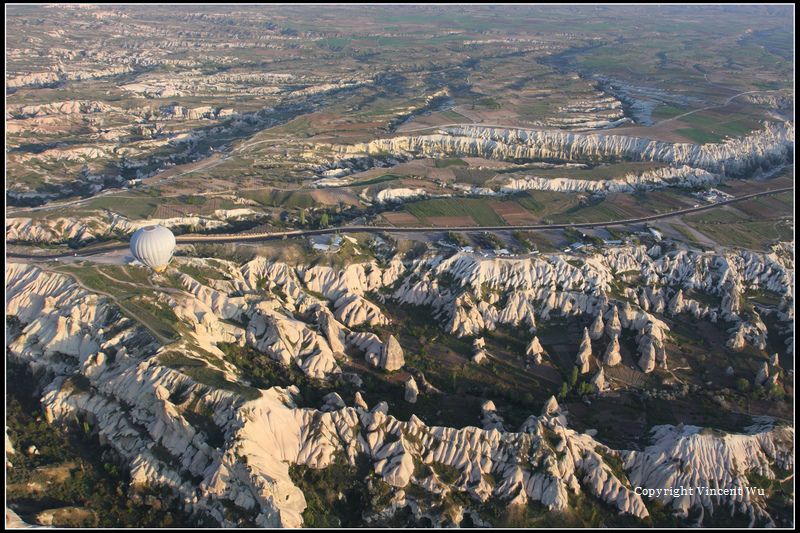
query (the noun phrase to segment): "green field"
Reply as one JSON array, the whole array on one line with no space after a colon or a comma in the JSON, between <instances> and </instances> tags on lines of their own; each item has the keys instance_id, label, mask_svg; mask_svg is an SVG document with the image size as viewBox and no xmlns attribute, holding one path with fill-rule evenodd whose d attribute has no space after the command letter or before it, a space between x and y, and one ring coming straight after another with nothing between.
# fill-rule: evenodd
<instances>
[{"instance_id":1,"label":"green field","mask_svg":"<svg viewBox=\"0 0 800 533\"><path fill-rule=\"evenodd\" d=\"M172 326L179 321L174 313L162 304L153 303L148 299L153 297L153 289L149 287L135 286L127 283L144 283L147 276L146 271L134 267L105 265L98 267L108 275L121 281L116 282L103 275L91 266L64 265L55 270L71 273L78 277L85 286L92 290L113 295L120 304L121 310L135 320L140 320L159 334L169 339L177 337L177 332Z\"/></svg>"},{"instance_id":2,"label":"green field","mask_svg":"<svg viewBox=\"0 0 800 533\"><path fill-rule=\"evenodd\" d=\"M238 193L240 197L252 199L267 207L280 207L278 206L306 208L313 207L316 203L311 195L306 191L294 191L274 189L264 189L256 191L243 191Z\"/></svg>"},{"instance_id":3,"label":"green field","mask_svg":"<svg viewBox=\"0 0 800 533\"><path fill-rule=\"evenodd\" d=\"M136 319L140 319L153 330L162 336L168 339L178 339L180 336L173 325L179 321L172 311L144 300L138 300L135 304L131 299L127 299L122 305L124 309L134 314Z\"/></svg>"},{"instance_id":4,"label":"green field","mask_svg":"<svg viewBox=\"0 0 800 533\"><path fill-rule=\"evenodd\" d=\"M489 206L487 201L482 199L458 198L445 198L420 201L407 205L406 210L420 219L426 219L430 217L472 217L479 226L504 226L508 224Z\"/></svg>"},{"instance_id":5,"label":"green field","mask_svg":"<svg viewBox=\"0 0 800 533\"><path fill-rule=\"evenodd\" d=\"M531 190L518 193L512 195L511 199L514 200L524 208L540 216L563 213L577 206L580 200L579 196L575 194L571 194L546 191L535 191Z\"/></svg>"},{"instance_id":6,"label":"green field","mask_svg":"<svg viewBox=\"0 0 800 533\"><path fill-rule=\"evenodd\" d=\"M603 222L621 220L628 218L617 211L601 203L599 204L580 207L562 214L557 214L550 217L554 223L558 224L569 223L586 223Z\"/></svg>"},{"instance_id":7,"label":"green field","mask_svg":"<svg viewBox=\"0 0 800 533\"><path fill-rule=\"evenodd\" d=\"M757 198L736 204L736 209L743 212L756 219L763 220L774 219L783 216L789 216L793 214L794 206L794 197L792 192L786 192L775 195Z\"/></svg>"},{"instance_id":8,"label":"green field","mask_svg":"<svg viewBox=\"0 0 800 533\"><path fill-rule=\"evenodd\" d=\"M470 165L459 158L439 158L434 160L435 168L445 168L455 166L467 167Z\"/></svg>"},{"instance_id":9,"label":"green field","mask_svg":"<svg viewBox=\"0 0 800 533\"><path fill-rule=\"evenodd\" d=\"M770 221L754 221L747 217L728 210L717 209L683 217L684 222L721 245L735 247L768 250L770 245L779 239L786 241L794 237L787 225Z\"/></svg>"},{"instance_id":10,"label":"green field","mask_svg":"<svg viewBox=\"0 0 800 533\"><path fill-rule=\"evenodd\" d=\"M453 170L457 182L483 186L489 180L493 178L497 175L496 171L489 169L477 169L455 168Z\"/></svg>"},{"instance_id":11,"label":"green field","mask_svg":"<svg viewBox=\"0 0 800 533\"><path fill-rule=\"evenodd\" d=\"M446 110L441 112L442 116L452 120L461 122L466 121L472 122L468 118L455 111L451 110Z\"/></svg>"},{"instance_id":12,"label":"green field","mask_svg":"<svg viewBox=\"0 0 800 533\"><path fill-rule=\"evenodd\" d=\"M144 268L137 267L129 265L102 265L102 269L104 273L112 277L123 281L147 285L148 281L149 270Z\"/></svg>"},{"instance_id":13,"label":"green field","mask_svg":"<svg viewBox=\"0 0 800 533\"><path fill-rule=\"evenodd\" d=\"M542 253L558 253L560 250L550 242L550 240L540 233L536 232L523 232L523 237L527 239Z\"/></svg>"},{"instance_id":14,"label":"green field","mask_svg":"<svg viewBox=\"0 0 800 533\"><path fill-rule=\"evenodd\" d=\"M671 227L678 232L683 235L687 242L693 244L699 244L694 236L685 226L678 224L670 224Z\"/></svg>"},{"instance_id":15,"label":"green field","mask_svg":"<svg viewBox=\"0 0 800 533\"><path fill-rule=\"evenodd\" d=\"M737 137L744 136L755 130L760 130L764 127L754 120L752 116L748 114L736 114L728 116L720 117L718 112L714 113L699 112L683 116L677 121L685 123L696 127L691 129L701 130L710 135L728 137ZM694 134L699 138L704 138L700 133ZM682 132L685 130L677 130L676 131Z\"/></svg>"},{"instance_id":16,"label":"green field","mask_svg":"<svg viewBox=\"0 0 800 533\"><path fill-rule=\"evenodd\" d=\"M332 49L340 49L349 46L351 42L351 39L339 38L329 38L317 41L316 40L316 44L323 47L328 47Z\"/></svg>"},{"instance_id":17,"label":"green field","mask_svg":"<svg viewBox=\"0 0 800 533\"><path fill-rule=\"evenodd\" d=\"M146 219L152 217L159 205L166 200L144 196L140 196L116 196L100 198L88 201L81 209L96 209L94 210L106 209L130 219Z\"/></svg>"},{"instance_id":18,"label":"green field","mask_svg":"<svg viewBox=\"0 0 800 533\"><path fill-rule=\"evenodd\" d=\"M666 105L662 104L654 108L650 116L655 120L659 121L673 118L687 112L688 110L681 109L670 105Z\"/></svg>"},{"instance_id":19,"label":"green field","mask_svg":"<svg viewBox=\"0 0 800 533\"><path fill-rule=\"evenodd\" d=\"M379 184L385 182L401 179L401 176L393 174L384 174L384 175L362 181L352 183L331 188L346 187L354 188L361 187L365 187L374 185ZM357 194L361 190L356 190Z\"/></svg>"},{"instance_id":20,"label":"green field","mask_svg":"<svg viewBox=\"0 0 800 533\"><path fill-rule=\"evenodd\" d=\"M725 136L715 134L699 128L689 128L685 129L677 129L674 131L693 141L700 144L709 144L718 143L724 140Z\"/></svg>"},{"instance_id":21,"label":"green field","mask_svg":"<svg viewBox=\"0 0 800 533\"><path fill-rule=\"evenodd\" d=\"M732 210L721 208L723 209L713 209L690 215L685 216L684 220L689 223L710 224L719 224L736 223L749 221L750 219Z\"/></svg>"}]
</instances>

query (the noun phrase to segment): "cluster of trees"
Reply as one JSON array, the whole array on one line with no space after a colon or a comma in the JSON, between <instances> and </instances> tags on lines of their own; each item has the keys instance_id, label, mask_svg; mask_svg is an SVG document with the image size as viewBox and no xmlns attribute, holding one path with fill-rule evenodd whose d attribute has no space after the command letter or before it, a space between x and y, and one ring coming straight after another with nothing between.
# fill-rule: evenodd
<instances>
[{"instance_id":1,"label":"cluster of trees","mask_svg":"<svg viewBox=\"0 0 800 533\"><path fill-rule=\"evenodd\" d=\"M316 225L319 228L325 228L329 226L329 217L328 213L323 213L320 218ZM307 224L308 225L305 210L301 210L299 217L299 224L301 228L306 228Z\"/></svg>"},{"instance_id":2,"label":"cluster of trees","mask_svg":"<svg viewBox=\"0 0 800 533\"><path fill-rule=\"evenodd\" d=\"M513 235L516 240L521 244L524 252L529 252L536 249L536 246L528 239L524 235L521 231L515 231Z\"/></svg>"},{"instance_id":3,"label":"cluster of trees","mask_svg":"<svg viewBox=\"0 0 800 533\"><path fill-rule=\"evenodd\" d=\"M7 504L24 503L26 508L36 512L52 508L54 502L58 502L58 507L71 506L83 508L89 512L60 515L64 523L53 524L66 527L136 527L147 528L170 527L191 527L194 522L176 505L169 504L173 495L149 488L149 498L129 498L132 488L129 473L112 459L114 452L106 446L102 446L87 423L80 422L69 427L65 433L50 426L41 412L38 398L31 398L30 391L35 389L35 382L22 368L9 368L11 374L7 384L7 433L17 452L9 456L13 466L7 468L7 482L25 488L29 483L40 482L49 468L68 468L71 474L63 478L48 475L46 492L31 492L25 489L7 490ZM38 453L27 453L34 446Z\"/></svg>"},{"instance_id":4,"label":"cluster of trees","mask_svg":"<svg viewBox=\"0 0 800 533\"><path fill-rule=\"evenodd\" d=\"M459 233L451 231L447 231L447 239L461 247L467 246L468 243L463 235Z\"/></svg>"},{"instance_id":5,"label":"cluster of trees","mask_svg":"<svg viewBox=\"0 0 800 533\"><path fill-rule=\"evenodd\" d=\"M578 384L579 371L577 366L573 366L573 368L568 381L565 380L562 385L558 395L558 400L563 400L573 389L577 395L582 396L590 394L593 392L593 388L589 382L582 381Z\"/></svg>"},{"instance_id":6,"label":"cluster of trees","mask_svg":"<svg viewBox=\"0 0 800 533\"><path fill-rule=\"evenodd\" d=\"M748 394L748 396L751 400L764 399L768 399L776 401L782 400L785 395L783 388L777 383L768 388L765 387L759 384L751 388L750 382L744 378L739 378L736 382L736 387L739 392Z\"/></svg>"}]
</instances>

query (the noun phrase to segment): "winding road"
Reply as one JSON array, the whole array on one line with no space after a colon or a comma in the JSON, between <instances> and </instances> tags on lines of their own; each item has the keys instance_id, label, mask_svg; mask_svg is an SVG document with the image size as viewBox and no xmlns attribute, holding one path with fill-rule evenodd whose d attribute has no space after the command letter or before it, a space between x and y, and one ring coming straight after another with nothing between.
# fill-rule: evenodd
<instances>
[{"instance_id":1,"label":"winding road","mask_svg":"<svg viewBox=\"0 0 800 533\"><path fill-rule=\"evenodd\" d=\"M40 270L55 274L64 275L68 276L74 280L78 286L92 294L99 294L107 297L113 301L119 309L121 309L127 314L142 325L152 334L157 338L160 343L164 346L174 343L177 339L169 339L161 335L150 326L147 321L137 315L124 305L112 294L100 290L89 288L74 274L70 272L59 270L37 265ZM103 275L113 281L121 283L127 283L110 277L100 272ZM159 287L159 291L166 289Z\"/></svg>"}]
</instances>

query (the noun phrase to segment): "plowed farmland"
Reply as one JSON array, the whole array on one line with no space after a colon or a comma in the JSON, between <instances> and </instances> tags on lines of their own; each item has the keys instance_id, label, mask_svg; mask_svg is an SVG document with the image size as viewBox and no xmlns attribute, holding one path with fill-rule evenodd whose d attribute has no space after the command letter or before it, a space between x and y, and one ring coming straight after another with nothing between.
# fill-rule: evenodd
<instances>
[{"instance_id":1,"label":"plowed farmland","mask_svg":"<svg viewBox=\"0 0 800 533\"><path fill-rule=\"evenodd\" d=\"M525 225L536 224L541 219L525 209L517 203L512 201L506 202L495 202L489 203L490 207L510 225Z\"/></svg>"}]
</instances>

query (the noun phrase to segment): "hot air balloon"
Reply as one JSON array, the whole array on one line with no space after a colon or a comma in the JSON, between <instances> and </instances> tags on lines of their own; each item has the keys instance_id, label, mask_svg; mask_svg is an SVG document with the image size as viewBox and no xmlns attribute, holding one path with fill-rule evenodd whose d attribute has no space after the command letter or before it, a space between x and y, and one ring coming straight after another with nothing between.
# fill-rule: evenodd
<instances>
[{"instance_id":1,"label":"hot air balloon","mask_svg":"<svg viewBox=\"0 0 800 533\"><path fill-rule=\"evenodd\" d=\"M130 241L130 248L132 253L135 258L145 265L157 271L162 271L170 260L172 256L176 243L175 237L170 230L162 226L151 225L141 228L135 232Z\"/></svg>"}]
</instances>

